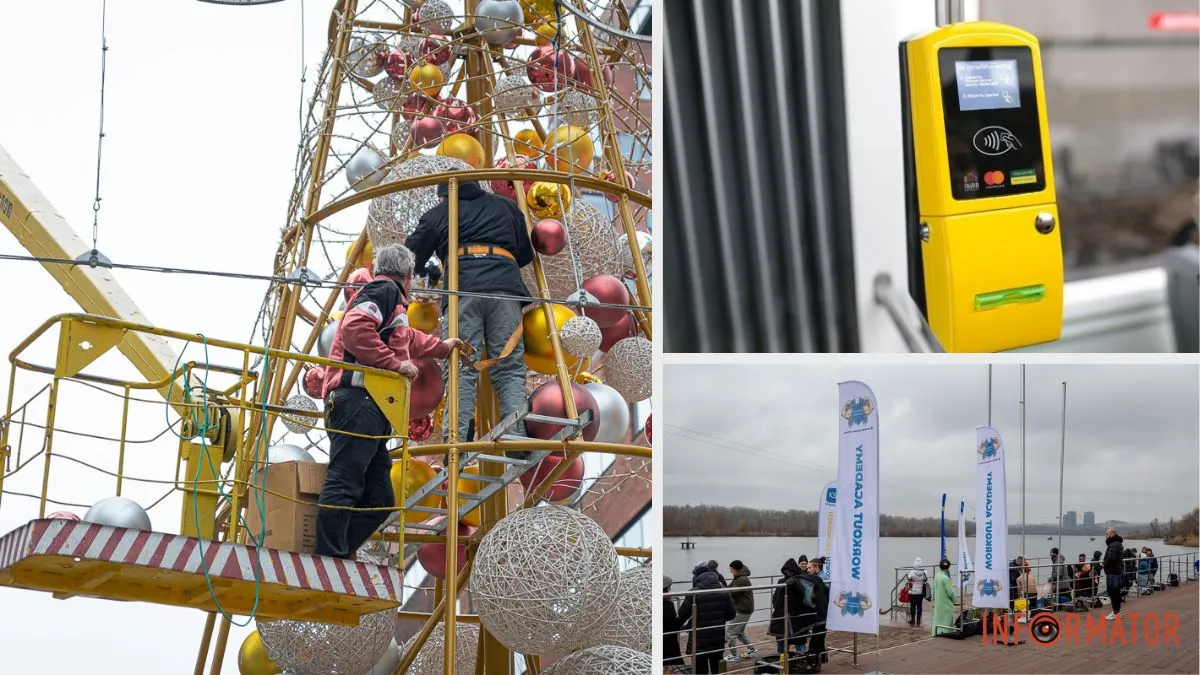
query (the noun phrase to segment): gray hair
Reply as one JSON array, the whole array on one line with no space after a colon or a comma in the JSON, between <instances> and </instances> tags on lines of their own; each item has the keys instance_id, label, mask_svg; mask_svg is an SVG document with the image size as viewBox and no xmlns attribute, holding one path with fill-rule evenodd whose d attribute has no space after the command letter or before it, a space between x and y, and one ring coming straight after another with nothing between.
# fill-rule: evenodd
<instances>
[{"instance_id":1,"label":"gray hair","mask_svg":"<svg viewBox=\"0 0 1200 675\"><path fill-rule=\"evenodd\" d=\"M375 254L373 271L375 275L384 275L405 278L413 274L415 262L413 253L403 245L397 244L390 244L376 249Z\"/></svg>"}]
</instances>

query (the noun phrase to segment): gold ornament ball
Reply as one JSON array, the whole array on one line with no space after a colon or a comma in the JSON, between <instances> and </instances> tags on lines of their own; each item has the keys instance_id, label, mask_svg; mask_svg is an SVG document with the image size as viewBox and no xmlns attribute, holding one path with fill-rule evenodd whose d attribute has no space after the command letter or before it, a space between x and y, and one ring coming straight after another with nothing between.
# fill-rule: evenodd
<instances>
[{"instance_id":1,"label":"gold ornament ball","mask_svg":"<svg viewBox=\"0 0 1200 675\"><path fill-rule=\"evenodd\" d=\"M479 464L472 464L461 470L458 486L458 493L472 493L479 494L483 487L483 482L467 476L479 476L481 472ZM472 527L481 527L481 507L476 507L460 519L460 525L466 525ZM445 508L447 499L443 498L441 506Z\"/></svg>"},{"instance_id":2,"label":"gold ornament ball","mask_svg":"<svg viewBox=\"0 0 1200 675\"><path fill-rule=\"evenodd\" d=\"M457 133L446 137L438 147L436 155L451 157L462 160L474 168L478 169L483 167L485 159L484 149L480 142L472 136L464 133Z\"/></svg>"},{"instance_id":3,"label":"gold ornament ball","mask_svg":"<svg viewBox=\"0 0 1200 675\"><path fill-rule=\"evenodd\" d=\"M514 152L519 155L531 158L535 158L542 153L542 149L543 141L535 129L529 128L518 130L514 136Z\"/></svg>"},{"instance_id":4,"label":"gold ornament ball","mask_svg":"<svg viewBox=\"0 0 1200 675\"><path fill-rule=\"evenodd\" d=\"M527 367L536 372L546 374L555 374L556 368L552 344L550 338L550 332L543 307L534 307L523 316L523 333L525 350L524 359ZM576 316L576 312L564 305L551 304L556 330L560 330L567 320ZM574 368L580 359L563 352L564 362L568 368Z\"/></svg>"},{"instance_id":5,"label":"gold ornament ball","mask_svg":"<svg viewBox=\"0 0 1200 675\"><path fill-rule=\"evenodd\" d=\"M351 257L349 249L347 253L347 262L351 264L354 268L361 267L368 267L373 264L374 254L373 246L370 241L367 241L357 257Z\"/></svg>"},{"instance_id":6,"label":"gold ornament ball","mask_svg":"<svg viewBox=\"0 0 1200 675\"><path fill-rule=\"evenodd\" d=\"M420 90L428 96L433 97L437 96L444 84L445 79L441 69L431 64L425 63L411 68L409 77L411 85L415 88Z\"/></svg>"},{"instance_id":7,"label":"gold ornament ball","mask_svg":"<svg viewBox=\"0 0 1200 675\"><path fill-rule=\"evenodd\" d=\"M537 26L535 33L535 41L538 46L550 45L557 35L559 31L559 27L556 22L550 21Z\"/></svg>"},{"instance_id":8,"label":"gold ornament ball","mask_svg":"<svg viewBox=\"0 0 1200 675\"><path fill-rule=\"evenodd\" d=\"M555 0L519 0L524 13L524 18L526 23L532 25L536 25L548 22L552 22L556 17L555 10Z\"/></svg>"},{"instance_id":9,"label":"gold ornament ball","mask_svg":"<svg viewBox=\"0 0 1200 675\"><path fill-rule=\"evenodd\" d=\"M403 472L403 461L394 461L391 468L390 474L396 506L401 506L406 497L416 491L436 475L436 471L428 464L422 461L414 459L409 461L409 472ZM429 518L431 514L421 511L406 511L404 521L410 523L419 523ZM441 499L438 495L431 494L419 501L418 505L430 508L435 508L439 506Z\"/></svg>"},{"instance_id":10,"label":"gold ornament ball","mask_svg":"<svg viewBox=\"0 0 1200 675\"><path fill-rule=\"evenodd\" d=\"M571 125L565 125L559 127L547 136L544 147L548 156L547 163L558 171L569 172L574 168L580 170L586 169L592 162L594 155L594 146L586 131L579 127Z\"/></svg>"},{"instance_id":11,"label":"gold ornament ball","mask_svg":"<svg viewBox=\"0 0 1200 675\"><path fill-rule=\"evenodd\" d=\"M257 630L255 630L246 636L239 650L238 659L238 667L240 675L276 675L282 672L269 656Z\"/></svg>"},{"instance_id":12,"label":"gold ornament ball","mask_svg":"<svg viewBox=\"0 0 1200 675\"><path fill-rule=\"evenodd\" d=\"M534 182L529 189L527 196L528 205L531 211L540 218L560 218L570 208L571 200L571 195L568 187L562 184L547 182Z\"/></svg>"},{"instance_id":13,"label":"gold ornament ball","mask_svg":"<svg viewBox=\"0 0 1200 675\"><path fill-rule=\"evenodd\" d=\"M410 303L406 312L410 328L432 335L437 328L439 317L438 307L432 302L424 300L415 300Z\"/></svg>"}]
</instances>

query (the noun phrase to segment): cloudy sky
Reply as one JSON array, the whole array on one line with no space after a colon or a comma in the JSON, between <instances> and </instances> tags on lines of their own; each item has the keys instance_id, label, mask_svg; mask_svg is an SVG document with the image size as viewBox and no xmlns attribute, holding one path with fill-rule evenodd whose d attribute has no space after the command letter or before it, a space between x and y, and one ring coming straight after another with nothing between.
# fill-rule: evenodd
<instances>
[{"instance_id":1,"label":"cloudy sky","mask_svg":"<svg viewBox=\"0 0 1200 675\"><path fill-rule=\"evenodd\" d=\"M713 504L815 510L821 486L837 477L837 382L858 379L872 387L879 401L881 444L881 500L884 513L916 517L937 516L942 492L973 502L975 428L988 423L988 365L906 366L835 366L667 365L664 370L664 499L667 504ZM1196 366L1095 366L1029 365L1026 370L1027 522L1055 522L1058 499L1062 382L1067 381L1066 474L1063 510L1095 511L1097 520L1144 521L1174 517L1198 505L1200 465L1200 385ZM1020 365L1000 365L993 368L992 424L1006 438L1010 521L1019 522L1021 469L1020 448Z\"/></svg>"}]
</instances>

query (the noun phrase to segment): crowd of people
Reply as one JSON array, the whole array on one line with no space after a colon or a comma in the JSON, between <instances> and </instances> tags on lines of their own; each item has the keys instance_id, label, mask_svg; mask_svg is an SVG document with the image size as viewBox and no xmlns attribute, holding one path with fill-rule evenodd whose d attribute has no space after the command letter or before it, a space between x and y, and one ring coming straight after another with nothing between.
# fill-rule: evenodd
<instances>
[{"instance_id":1,"label":"crowd of people","mask_svg":"<svg viewBox=\"0 0 1200 675\"><path fill-rule=\"evenodd\" d=\"M692 572L692 591L715 591L725 588L729 591L688 594L677 607L675 599L668 595L674 581L664 575L664 666L668 668L686 668L685 656L696 661L696 673L718 673L721 660L732 662L757 658L759 650L746 631L756 607L750 569L740 559L729 562L730 581L721 573L716 559L696 564ZM816 664L814 671L819 669L819 663L827 661L825 630L828 602L828 587L820 575L827 561L822 557L811 559L802 554L799 559L788 558L780 569L782 577L772 590L770 620L767 632L774 639L778 654L788 653L805 657ZM681 652L679 638L681 633L686 636L685 647ZM744 654L739 652L739 646L746 648Z\"/></svg>"}]
</instances>

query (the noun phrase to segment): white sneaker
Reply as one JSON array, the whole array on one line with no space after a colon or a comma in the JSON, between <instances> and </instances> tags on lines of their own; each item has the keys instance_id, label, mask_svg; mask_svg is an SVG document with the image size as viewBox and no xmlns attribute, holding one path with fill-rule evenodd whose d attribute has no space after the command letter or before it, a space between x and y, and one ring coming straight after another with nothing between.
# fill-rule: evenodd
<instances>
[{"instance_id":1,"label":"white sneaker","mask_svg":"<svg viewBox=\"0 0 1200 675\"><path fill-rule=\"evenodd\" d=\"M754 646L749 646L747 650L747 652L748 656L752 656L758 653L759 650Z\"/></svg>"},{"instance_id":2,"label":"white sneaker","mask_svg":"<svg viewBox=\"0 0 1200 675\"><path fill-rule=\"evenodd\" d=\"M1107 618L1105 619L1110 621L1115 619L1117 615L1114 613L1110 612L1106 617Z\"/></svg>"},{"instance_id":3,"label":"white sneaker","mask_svg":"<svg viewBox=\"0 0 1200 675\"><path fill-rule=\"evenodd\" d=\"M735 653L734 654L730 654L725 660L728 662L735 662L740 661L740 657Z\"/></svg>"}]
</instances>

